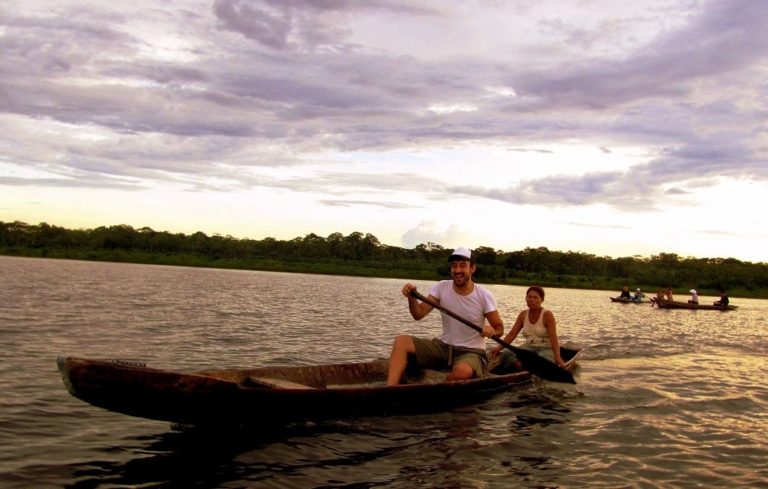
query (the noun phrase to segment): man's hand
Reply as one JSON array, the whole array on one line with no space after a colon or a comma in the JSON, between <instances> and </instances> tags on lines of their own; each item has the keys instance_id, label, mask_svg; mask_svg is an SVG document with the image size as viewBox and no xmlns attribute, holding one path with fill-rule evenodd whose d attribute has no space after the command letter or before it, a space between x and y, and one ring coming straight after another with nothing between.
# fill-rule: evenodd
<instances>
[{"instance_id":1,"label":"man's hand","mask_svg":"<svg viewBox=\"0 0 768 489\"><path fill-rule=\"evenodd\" d=\"M489 338L490 338L497 335L496 331L494 327L487 323L485 323L482 328L482 336Z\"/></svg>"},{"instance_id":2,"label":"man's hand","mask_svg":"<svg viewBox=\"0 0 768 489\"><path fill-rule=\"evenodd\" d=\"M411 283L407 283L403 286L402 291L403 295L407 298L411 298L411 292L417 290L416 286L412 285Z\"/></svg>"}]
</instances>

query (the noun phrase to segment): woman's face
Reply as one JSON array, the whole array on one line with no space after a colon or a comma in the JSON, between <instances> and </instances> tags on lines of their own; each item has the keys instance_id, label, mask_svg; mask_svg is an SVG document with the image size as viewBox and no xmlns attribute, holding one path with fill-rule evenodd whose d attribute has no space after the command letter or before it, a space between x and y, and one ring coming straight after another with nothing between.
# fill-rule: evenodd
<instances>
[{"instance_id":1,"label":"woman's face","mask_svg":"<svg viewBox=\"0 0 768 489\"><path fill-rule=\"evenodd\" d=\"M532 290L527 293L526 298L526 303L529 309L536 309L541 308L542 300L538 292Z\"/></svg>"}]
</instances>

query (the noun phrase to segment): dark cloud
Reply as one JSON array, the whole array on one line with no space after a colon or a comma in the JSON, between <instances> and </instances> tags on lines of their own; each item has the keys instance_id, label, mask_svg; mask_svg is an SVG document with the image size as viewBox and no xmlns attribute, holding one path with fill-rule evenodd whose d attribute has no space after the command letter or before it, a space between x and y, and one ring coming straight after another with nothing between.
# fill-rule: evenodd
<instances>
[{"instance_id":1,"label":"dark cloud","mask_svg":"<svg viewBox=\"0 0 768 489\"><path fill-rule=\"evenodd\" d=\"M514 203L561 206L601 203L629 209L722 177L768 180L768 108L765 101L764 67L768 59L768 3L757 0L741 2L706 1L691 5L692 11L673 28L644 43L637 41L620 56L585 56L544 68L546 58L530 64L517 59L447 56L429 58L352 43L355 16L380 12L392 19L446 19L449 15L432 2L277 1L215 0L207 11L186 6L186 11L159 4L140 13L159 18L168 35L177 34L184 57L147 55L165 44L125 26L135 19L130 13L63 4L37 14L4 11L0 16L0 134L0 158L43 168L59 167L83 174L185 182L197 189L208 188L207 177L221 182L222 187L274 186L299 191L321 191L341 198L324 200L327 205L369 205L343 194L381 190L382 175L363 175L350 164L350 174L331 173L280 179L263 177L259 169L313 163L313 152L382 151L442 147L466 143L504 145L511 152L555 153L542 142L579 141L610 153L622 145L659 149L642 165L574 176L545 176L498 189L491 180L485 187L459 188L422 175L387 175L387 190L445 195L468 195ZM579 49L591 49L607 34L621 32L623 18L589 30L549 17L537 25ZM107 140L62 135L47 141L15 123L20 119L109 134ZM515 96L494 97L486 87L513 88ZM27 185L27 179L5 179L4 185ZM468 109L440 112L435 105ZM51 178L49 185L68 184Z\"/></svg>"},{"instance_id":2,"label":"dark cloud","mask_svg":"<svg viewBox=\"0 0 768 489\"><path fill-rule=\"evenodd\" d=\"M342 43L351 32L345 27L347 16L362 11L384 11L404 15L436 15L437 11L431 8L420 6L418 2L386 0L359 2L352 0L265 0L261 1L247 0L216 0L213 5L213 11L222 29L239 33L262 46L276 50L296 51L303 50L314 50L320 46L334 46Z\"/></svg>"},{"instance_id":3,"label":"dark cloud","mask_svg":"<svg viewBox=\"0 0 768 489\"><path fill-rule=\"evenodd\" d=\"M565 64L553 69L526 72L515 68L509 78L510 84L523 97L534 97L542 104L556 104L560 107L578 105L588 109L613 107L630 104L638 100L690 96L697 87L693 83L703 82L744 69L751 70L754 77L768 59L768 29L764 28L768 20L768 4L759 0L750 0L745 2L705 2L699 14L692 17L686 26L665 34L621 59L594 59Z\"/></svg>"}]
</instances>

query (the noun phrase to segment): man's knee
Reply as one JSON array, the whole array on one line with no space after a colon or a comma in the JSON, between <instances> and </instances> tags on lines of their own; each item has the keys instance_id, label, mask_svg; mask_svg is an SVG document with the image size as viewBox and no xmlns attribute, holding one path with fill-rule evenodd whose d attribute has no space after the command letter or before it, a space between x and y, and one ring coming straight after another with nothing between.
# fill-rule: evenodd
<instances>
[{"instance_id":1,"label":"man's knee","mask_svg":"<svg viewBox=\"0 0 768 489\"><path fill-rule=\"evenodd\" d=\"M469 363L460 362L455 364L448 378L450 380L467 380L473 378L475 374L473 367Z\"/></svg>"},{"instance_id":2,"label":"man's knee","mask_svg":"<svg viewBox=\"0 0 768 489\"><path fill-rule=\"evenodd\" d=\"M393 351L396 351L410 353L415 353L415 347L412 336L406 335L400 335L395 338L393 345Z\"/></svg>"}]
</instances>

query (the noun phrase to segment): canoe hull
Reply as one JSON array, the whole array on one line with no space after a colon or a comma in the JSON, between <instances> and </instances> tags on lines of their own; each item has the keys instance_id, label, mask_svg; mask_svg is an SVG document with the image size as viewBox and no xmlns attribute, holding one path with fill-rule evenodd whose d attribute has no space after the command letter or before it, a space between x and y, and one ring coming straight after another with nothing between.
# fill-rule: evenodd
<instances>
[{"instance_id":1,"label":"canoe hull","mask_svg":"<svg viewBox=\"0 0 768 489\"><path fill-rule=\"evenodd\" d=\"M255 369L216 370L187 373L162 370L124 362L59 357L58 363L65 385L72 395L95 406L127 415L188 425L213 424L265 424L356 417L406 414L440 411L478 402L496 394L532 382L529 372L520 372L464 381L444 382L445 372L426 371L409 374L409 383L394 387L385 386L388 362L384 361L305 367L267 367ZM568 351L569 365L572 369L580 350ZM278 387L268 387L259 379L277 379ZM286 387L280 387L280 379L285 379Z\"/></svg>"},{"instance_id":2,"label":"canoe hull","mask_svg":"<svg viewBox=\"0 0 768 489\"><path fill-rule=\"evenodd\" d=\"M685 302L671 301L666 299L652 298L653 304L659 308L676 309L710 310L729 311L735 310L738 306L729 305L725 306L718 306L710 304L693 304Z\"/></svg>"},{"instance_id":3,"label":"canoe hull","mask_svg":"<svg viewBox=\"0 0 768 489\"><path fill-rule=\"evenodd\" d=\"M611 302L629 304L645 304L649 303L649 301L645 299L639 300L640 301L635 300L616 297L609 297L611 301Z\"/></svg>"}]
</instances>

